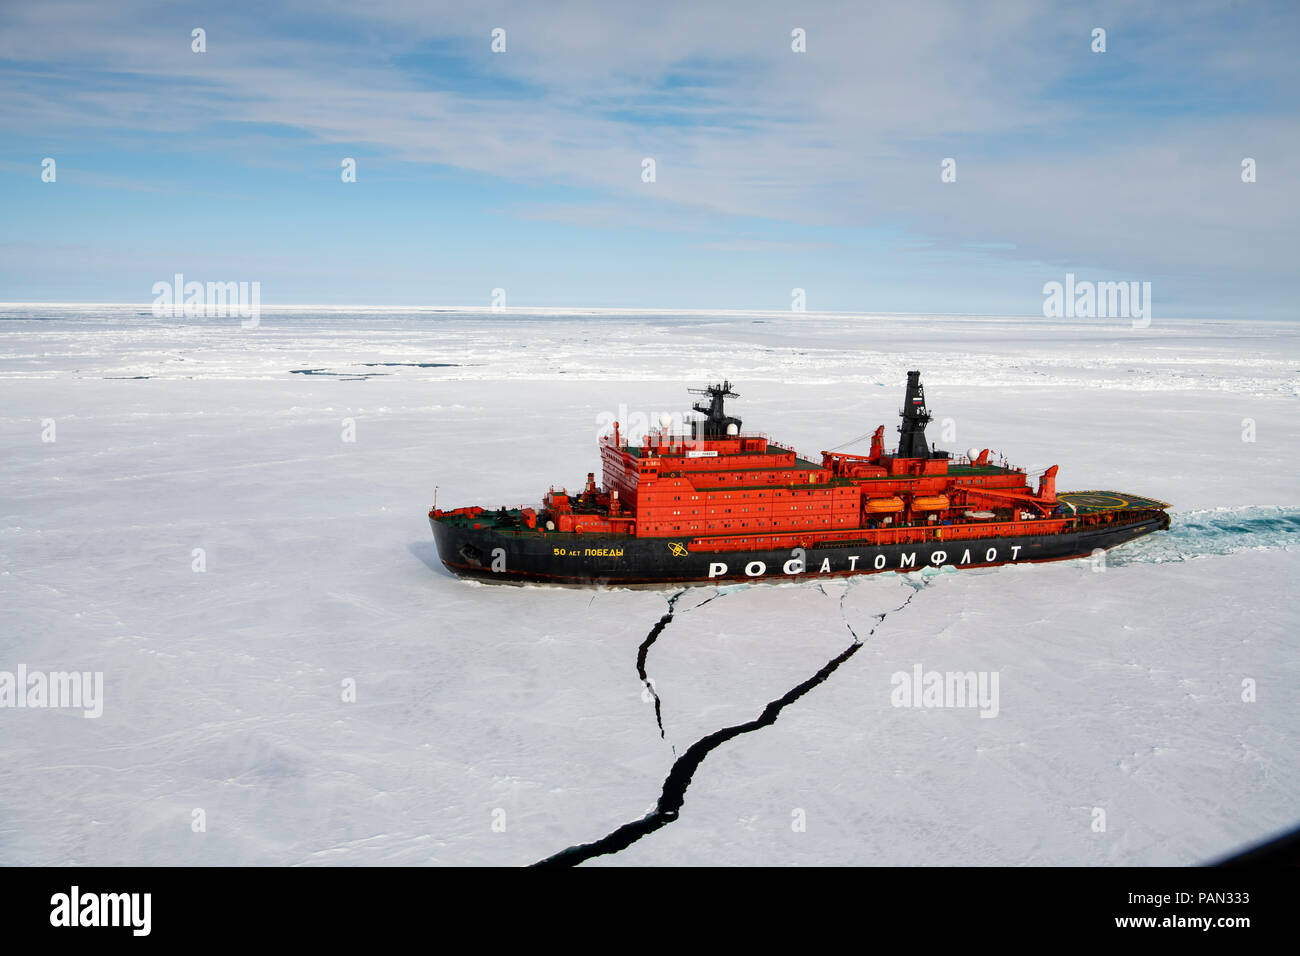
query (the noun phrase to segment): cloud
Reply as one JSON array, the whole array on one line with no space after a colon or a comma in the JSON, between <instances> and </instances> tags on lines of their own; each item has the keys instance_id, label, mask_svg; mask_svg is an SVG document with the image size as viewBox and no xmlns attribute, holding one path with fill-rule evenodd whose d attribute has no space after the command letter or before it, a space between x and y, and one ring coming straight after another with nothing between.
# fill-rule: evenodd
<instances>
[{"instance_id":1,"label":"cloud","mask_svg":"<svg viewBox=\"0 0 1300 956\"><path fill-rule=\"evenodd\" d=\"M710 222L761 220L804 228L895 229L902 253L923 238L930 249L1049 266L1087 265L1124 277L1223 275L1225 281L1268 284L1293 270L1300 163L1294 110L1296 17L1271 7L1224 10L1221 4L1063 6L1026 0L983 5L916 3L563 4L376 2L361 6L330 0L270 7L257 24L213 6L199 13L160 3L53 3L6 8L1 18L0 57L7 60L0 111L12 128L80 131L120 141L183 140L198 144L218 124L297 130L313 144L369 148L392 162L445 165L533 186L579 187L600 198L588 204L515 204L518 216L602 228L708 231ZM275 150L265 134L235 133L218 148ZM1245 155L1260 162L1259 182L1242 184L1238 166ZM207 29L208 53L189 52L191 27ZM1089 51L1090 30L1108 28L1108 53ZM958 182L940 183L939 162L956 158ZM807 54L790 52L792 28L807 30ZM507 53L490 53L490 32L507 30ZM657 160L657 182L640 182L642 158ZM757 248L734 236L716 248Z\"/></svg>"}]
</instances>

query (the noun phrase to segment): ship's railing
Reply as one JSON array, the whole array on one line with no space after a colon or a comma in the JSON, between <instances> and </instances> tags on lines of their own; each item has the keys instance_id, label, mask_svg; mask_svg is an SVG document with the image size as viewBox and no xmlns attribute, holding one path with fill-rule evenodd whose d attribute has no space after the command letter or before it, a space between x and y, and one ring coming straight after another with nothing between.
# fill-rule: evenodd
<instances>
[{"instance_id":1,"label":"ship's railing","mask_svg":"<svg viewBox=\"0 0 1300 956\"><path fill-rule=\"evenodd\" d=\"M983 467L988 467L998 469L1008 473L1016 473L1027 474L1026 468L1012 465L1004 458L995 458L991 456ZM953 455L949 460L950 466L963 467L975 467L975 461L966 455Z\"/></svg>"},{"instance_id":2,"label":"ship's railing","mask_svg":"<svg viewBox=\"0 0 1300 956\"><path fill-rule=\"evenodd\" d=\"M776 441L763 433L745 437L751 437L760 438L766 441L768 445L779 449L797 454L796 450L791 446L783 442Z\"/></svg>"},{"instance_id":3,"label":"ship's railing","mask_svg":"<svg viewBox=\"0 0 1300 956\"><path fill-rule=\"evenodd\" d=\"M653 427L637 442L623 441L623 448L630 451L637 450L644 447L645 436L650 437L652 446L657 445L661 438L664 445L669 446L690 448L694 443L705 439L696 439L690 434L672 434ZM746 431L732 436L725 436L725 439L706 439L710 440L761 440L773 448L796 454L796 449L786 443L773 440L767 433Z\"/></svg>"}]
</instances>

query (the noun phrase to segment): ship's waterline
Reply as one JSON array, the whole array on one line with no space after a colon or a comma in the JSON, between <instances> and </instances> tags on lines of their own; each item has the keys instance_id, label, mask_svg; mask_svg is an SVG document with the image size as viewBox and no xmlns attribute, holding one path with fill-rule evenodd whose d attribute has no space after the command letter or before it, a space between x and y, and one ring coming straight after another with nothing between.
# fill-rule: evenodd
<instances>
[{"instance_id":1,"label":"ship's waterline","mask_svg":"<svg viewBox=\"0 0 1300 956\"><path fill-rule=\"evenodd\" d=\"M742 553L693 550L677 553L670 547L681 542L662 540L637 540L617 549L558 547L567 554L557 559L554 534L540 547L520 537L467 535L432 521L442 562L455 574L498 583L535 583L585 585L704 585L721 583L791 581L944 568L966 569L1084 558L1168 526L1167 514L1123 525L1061 535L972 539L956 545L938 542L925 545L810 547L801 558L784 549ZM617 558L596 559L586 551L621 550Z\"/></svg>"}]
</instances>

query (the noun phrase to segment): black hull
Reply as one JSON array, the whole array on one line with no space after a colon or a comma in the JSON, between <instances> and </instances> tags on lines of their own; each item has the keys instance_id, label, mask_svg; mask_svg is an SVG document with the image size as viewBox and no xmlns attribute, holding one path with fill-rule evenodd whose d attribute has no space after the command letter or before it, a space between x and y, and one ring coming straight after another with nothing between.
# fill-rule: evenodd
<instances>
[{"instance_id":1,"label":"black hull","mask_svg":"<svg viewBox=\"0 0 1300 956\"><path fill-rule=\"evenodd\" d=\"M1131 521L1057 534L1000 536L909 544L812 546L803 555L787 550L747 551L688 551L689 539L640 538L618 535L520 533L457 527L435 519L430 519L441 562L454 574L495 583L532 583L573 586L675 586L813 580L850 575L918 570L926 566L968 568L1051 561L1088 556L1169 526L1168 516L1162 512Z\"/></svg>"}]
</instances>

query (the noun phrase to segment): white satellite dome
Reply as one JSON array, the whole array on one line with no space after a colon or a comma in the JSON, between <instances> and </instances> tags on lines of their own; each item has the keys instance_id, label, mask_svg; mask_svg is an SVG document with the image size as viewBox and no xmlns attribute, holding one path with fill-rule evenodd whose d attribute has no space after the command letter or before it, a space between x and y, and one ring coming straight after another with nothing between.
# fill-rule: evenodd
<instances>
[{"instance_id":1,"label":"white satellite dome","mask_svg":"<svg viewBox=\"0 0 1300 956\"><path fill-rule=\"evenodd\" d=\"M668 429L672 423L672 416L666 412L660 415L658 420L661 428Z\"/></svg>"},{"instance_id":2,"label":"white satellite dome","mask_svg":"<svg viewBox=\"0 0 1300 956\"><path fill-rule=\"evenodd\" d=\"M968 458L973 461L978 458L980 450L976 448L972 447L968 450Z\"/></svg>"},{"instance_id":3,"label":"white satellite dome","mask_svg":"<svg viewBox=\"0 0 1300 956\"><path fill-rule=\"evenodd\" d=\"M727 429L727 435L734 436L738 434L738 427L734 422L728 424Z\"/></svg>"}]
</instances>

